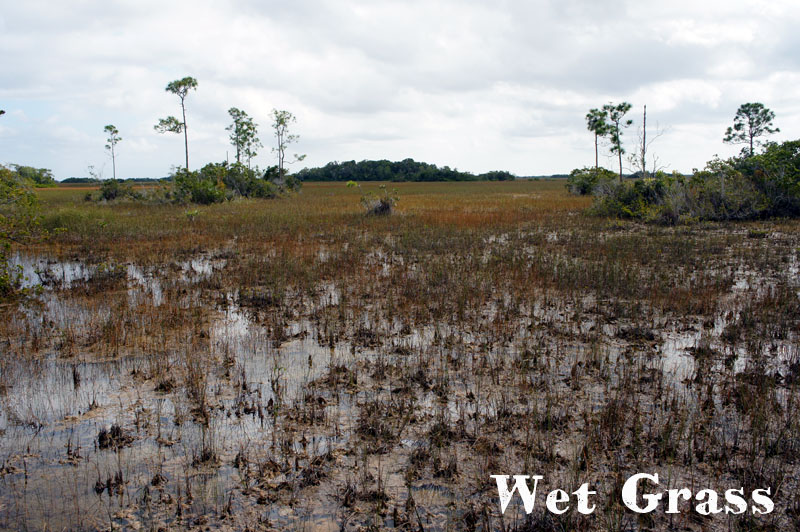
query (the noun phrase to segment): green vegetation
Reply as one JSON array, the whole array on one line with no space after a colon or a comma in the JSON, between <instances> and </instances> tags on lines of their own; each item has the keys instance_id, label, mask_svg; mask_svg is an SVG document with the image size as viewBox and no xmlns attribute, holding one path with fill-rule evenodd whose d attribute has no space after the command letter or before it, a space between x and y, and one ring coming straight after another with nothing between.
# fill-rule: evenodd
<instances>
[{"instance_id":1,"label":"green vegetation","mask_svg":"<svg viewBox=\"0 0 800 532\"><path fill-rule=\"evenodd\" d=\"M199 171L178 170L173 177L173 188L170 196L173 201L183 203L212 204L237 197L254 198L272 198L276 196L279 188L265 177L259 177L257 170L253 170L240 163L229 164L224 162L221 163L210 163L206 165Z\"/></svg>"},{"instance_id":2,"label":"green vegetation","mask_svg":"<svg viewBox=\"0 0 800 532\"><path fill-rule=\"evenodd\" d=\"M110 201L126 197L133 198L137 198L130 183L122 180L119 180L115 179L103 180L100 186L100 198L103 200Z\"/></svg>"},{"instance_id":3,"label":"green vegetation","mask_svg":"<svg viewBox=\"0 0 800 532\"><path fill-rule=\"evenodd\" d=\"M230 134L230 141L236 151L236 162L241 164L243 156L246 160L249 168L251 159L257 155L257 149L263 146L257 136L257 125L247 113L237 108L233 107L227 110L233 121L226 129Z\"/></svg>"},{"instance_id":4,"label":"green vegetation","mask_svg":"<svg viewBox=\"0 0 800 532\"><path fill-rule=\"evenodd\" d=\"M616 179L616 173L604 168L597 167L593 168L574 169L567 178L567 187L571 193L578 195L591 195L600 184L610 183Z\"/></svg>"},{"instance_id":5,"label":"green vegetation","mask_svg":"<svg viewBox=\"0 0 800 532\"><path fill-rule=\"evenodd\" d=\"M402 161L396 162L385 160L372 161L368 160L357 162L353 161L339 162L332 162L321 168L307 168L299 171L296 175L299 180L306 181L391 181L397 182L410 181L422 182L427 181L505 181L514 179L514 175L503 171L493 171L478 175L451 169L446 166L440 169L435 165L422 162L417 162L409 158Z\"/></svg>"},{"instance_id":6,"label":"green vegetation","mask_svg":"<svg viewBox=\"0 0 800 532\"><path fill-rule=\"evenodd\" d=\"M6 300L13 296L17 293L21 279L21 273L9 265L9 261L12 244L20 244L25 243L35 234L39 220L39 208L38 199L30 185L30 180L21 177L20 173L0 165L0 300Z\"/></svg>"},{"instance_id":7,"label":"green vegetation","mask_svg":"<svg viewBox=\"0 0 800 532\"><path fill-rule=\"evenodd\" d=\"M35 187L49 187L57 185L51 170L44 168L37 168L23 165L11 164L10 169L14 174L16 179Z\"/></svg>"},{"instance_id":8,"label":"green vegetation","mask_svg":"<svg viewBox=\"0 0 800 532\"><path fill-rule=\"evenodd\" d=\"M599 169L599 151L598 146L600 138L604 137L608 134L609 126L607 122L607 111L604 109L595 109L590 110L585 117L587 124L587 129L594 134L595 159L596 159L595 169Z\"/></svg>"},{"instance_id":9,"label":"green vegetation","mask_svg":"<svg viewBox=\"0 0 800 532\"><path fill-rule=\"evenodd\" d=\"M598 137L609 136L611 143L611 152L618 155L620 167L618 183L611 179L611 172L596 165L594 169L586 168L572 170L566 187L575 195L592 195L596 198L590 211L597 215L634 219L667 224L705 220L748 220L783 216L800 217L800 140L766 144L763 153L754 153L760 136L780 131L772 125L775 114L758 102L740 105L732 126L727 129L724 141L728 143L743 143L747 145L739 156L726 160L716 158L691 176L685 176L676 172L670 175L660 171L648 172L646 168L648 143L646 128L646 106L636 155L632 159L637 170L629 181L623 181L622 155L625 151L621 141L622 129L634 123L623 116L631 109L631 104L624 102L617 105L607 104L600 110L592 108L586 116L587 128L594 133L596 151Z\"/></svg>"},{"instance_id":10,"label":"green vegetation","mask_svg":"<svg viewBox=\"0 0 800 532\"><path fill-rule=\"evenodd\" d=\"M168 203L183 204L192 203L204 205L240 198L275 198L284 188L271 181L277 176L273 169L269 169L263 174L257 169L251 169L240 163L208 163L199 171L188 171L184 168L177 169L167 180L153 180L143 181L110 179L101 181L98 195L87 192L85 200L95 199L106 202L129 200L151 205ZM94 184L90 181L78 181L77 177L70 181L85 184ZM145 185L134 188L134 184ZM153 183L159 186L145 186Z\"/></svg>"},{"instance_id":11,"label":"green vegetation","mask_svg":"<svg viewBox=\"0 0 800 532\"><path fill-rule=\"evenodd\" d=\"M611 147L610 151L617 154L619 161L619 178L621 183L623 177L622 156L625 152L622 143L622 129L628 127L634 122L630 119L626 120L624 118L625 114L632 108L631 104L626 101L616 105L610 103L603 106L603 112L605 112L609 123L605 131L609 138L611 143Z\"/></svg>"},{"instance_id":12,"label":"green vegetation","mask_svg":"<svg viewBox=\"0 0 800 532\"><path fill-rule=\"evenodd\" d=\"M775 118L775 114L761 103L745 103L740 106L734 118L734 122L733 126L727 128L723 141L726 143L747 145L743 150L743 154L751 157L755 155L754 149L758 142L757 138L767 134L773 134L779 132L780 128L774 128L772 122Z\"/></svg>"},{"instance_id":13,"label":"green vegetation","mask_svg":"<svg viewBox=\"0 0 800 532\"><path fill-rule=\"evenodd\" d=\"M74 184L95 185L100 184L101 180L91 177L70 177L62 180L60 183L63 184Z\"/></svg>"},{"instance_id":14,"label":"green vegetation","mask_svg":"<svg viewBox=\"0 0 800 532\"><path fill-rule=\"evenodd\" d=\"M689 177L676 174L670 175L659 172L654 178L633 180L615 184L606 182L593 187L596 202L591 209L596 214L671 224L703 220L748 220L775 217L800 217L800 140L781 143L768 143L762 153L752 156L741 156L726 160L714 159L702 170Z\"/></svg>"}]
</instances>

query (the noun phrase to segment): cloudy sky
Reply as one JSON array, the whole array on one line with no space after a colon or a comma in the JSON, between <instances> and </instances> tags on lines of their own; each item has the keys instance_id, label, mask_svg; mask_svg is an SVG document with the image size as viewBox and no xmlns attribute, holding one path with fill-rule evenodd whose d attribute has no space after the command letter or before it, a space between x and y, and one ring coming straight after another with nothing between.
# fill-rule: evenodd
<instances>
[{"instance_id":1,"label":"cloudy sky","mask_svg":"<svg viewBox=\"0 0 800 532\"><path fill-rule=\"evenodd\" d=\"M671 2L640 0L495 0L407 0L402 2L346 0L246 0L24 1L0 0L0 107L8 113L0 118L0 162L52 168L58 179L86 175L90 164L110 178L112 164L105 148L104 125L115 124L124 139L118 147L118 175L125 177L163 176L183 161L183 137L152 130L159 117L181 114L178 99L164 90L169 81L190 75L198 79L199 88L186 99L191 167L234 156L227 137L228 109L235 106L248 112L258 122L264 147L254 162L264 166L274 163L269 118L271 108L287 109L296 115L297 151L308 155L303 165L316 166L332 161L412 158L477 173L500 168L522 175L559 173L594 163L593 139L583 117L590 108L624 100L633 103L634 126L625 132L626 147L632 151L643 105L647 104L649 136L657 125L665 132L650 148L666 168L686 171L701 166L715 154L730 156L740 148L722 144L723 134L741 103L758 100L776 112L777 141L800 137L800 1L676 0ZM608 156L600 161L613 169L614 161Z\"/></svg>"}]
</instances>

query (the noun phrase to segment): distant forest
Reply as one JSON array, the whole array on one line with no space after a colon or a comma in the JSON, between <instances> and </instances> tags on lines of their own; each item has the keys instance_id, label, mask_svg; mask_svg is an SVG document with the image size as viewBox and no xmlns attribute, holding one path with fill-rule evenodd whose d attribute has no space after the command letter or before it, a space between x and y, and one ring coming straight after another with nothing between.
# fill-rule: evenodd
<instances>
[{"instance_id":1,"label":"distant forest","mask_svg":"<svg viewBox=\"0 0 800 532\"><path fill-rule=\"evenodd\" d=\"M96 185L100 184L104 181L103 179L86 177L70 177L59 181L64 184L75 184ZM119 179L119 181L130 183L137 183L148 184L165 181L170 181L170 177L165 177L161 178L131 178Z\"/></svg>"},{"instance_id":2,"label":"distant forest","mask_svg":"<svg viewBox=\"0 0 800 532\"><path fill-rule=\"evenodd\" d=\"M477 175L452 169L447 166L440 168L433 164L417 162L409 158L402 161L396 162L385 160L372 161L368 160L358 162L350 161L329 163L323 167L302 169L296 173L295 177L303 181L415 181L419 182L428 181L481 181L485 180L498 181L515 180L515 175L505 171L493 171Z\"/></svg>"}]
</instances>

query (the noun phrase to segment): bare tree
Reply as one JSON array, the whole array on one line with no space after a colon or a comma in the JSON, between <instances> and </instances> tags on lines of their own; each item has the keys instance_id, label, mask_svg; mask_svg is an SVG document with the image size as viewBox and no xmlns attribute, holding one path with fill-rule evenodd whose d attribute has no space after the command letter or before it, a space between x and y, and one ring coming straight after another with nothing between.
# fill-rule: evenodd
<instances>
[{"instance_id":1,"label":"bare tree","mask_svg":"<svg viewBox=\"0 0 800 532\"><path fill-rule=\"evenodd\" d=\"M647 108L644 104L643 113L643 120L642 125L638 132L638 140L636 152L630 156L630 161L634 171L638 172L642 177L646 177L650 174L654 174L665 167L659 164L659 158L656 156L652 156L652 170L648 172L647 165L647 156L650 151L650 146L665 133L657 124L655 132L648 140L647 129Z\"/></svg>"}]
</instances>

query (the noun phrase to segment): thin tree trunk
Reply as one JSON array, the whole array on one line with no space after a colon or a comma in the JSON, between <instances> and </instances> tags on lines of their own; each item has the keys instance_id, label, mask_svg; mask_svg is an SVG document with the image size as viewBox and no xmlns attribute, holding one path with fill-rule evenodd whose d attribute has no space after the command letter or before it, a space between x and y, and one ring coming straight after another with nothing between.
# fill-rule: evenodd
<instances>
[{"instance_id":1,"label":"thin tree trunk","mask_svg":"<svg viewBox=\"0 0 800 532\"><path fill-rule=\"evenodd\" d=\"M115 156L114 144L112 143L111 143L112 159L113 177L115 181L116 179L115 158Z\"/></svg>"},{"instance_id":2,"label":"thin tree trunk","mask_svg":"<svg viewBox=\"0 0 800 532\"><path fill-rule=\"evenodd\" d=\"M183 125L185 140L185 150L186 166L186 170L189 171L188 147L188 139L187 126L185 112L185 107L183 99L181 99L182 112L183 116Z\"/></svg>"},{"instance_id":3,"label":"thin tree trunk","mask_svg":"<svg viewBox=\"0 0 800 532\"><path fill-rule=\"evenodd\" d=\"M596 164L595 169L596 167L596 172L599 168L599 163L598 144L598 136L596 132L595 135L595 146Z\"/></svg>"},{"instance_id":4,"label":"thin tree trunk","mask_svg":"<svg viewBox=\"0 0 800 532\"><path fill-rule=\"evenodd\" d=\"M280 131L277 135L278 141L278 148L279 170L279 177L282 181L284 172L283 168L284 164L284 150L285 148L282 141L283 135Z\"/></svg>"},{"instance_id":5,"label":"thin tree trunk","mask_svg":"<svg viewBox=\"0 0 800 532\"><path fill-rule=\"evenodd\" d=\"M646 138L646 105L644 105L643 118L642 135L641 158L641 164L642 176L643 178L647 176L646 163L646 151L647 147Z\"/></svg>"}]
</instances>

